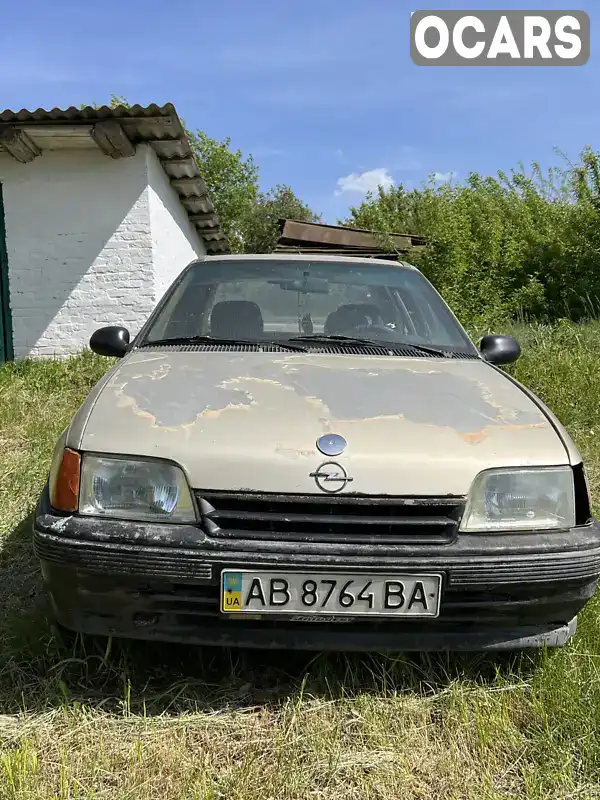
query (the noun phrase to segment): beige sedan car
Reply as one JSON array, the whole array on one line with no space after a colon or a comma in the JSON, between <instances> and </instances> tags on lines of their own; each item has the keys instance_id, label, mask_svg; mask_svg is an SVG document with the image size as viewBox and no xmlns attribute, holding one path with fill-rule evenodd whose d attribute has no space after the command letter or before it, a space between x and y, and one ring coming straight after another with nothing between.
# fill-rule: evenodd
<instances>
[{"instance_id":1,"label":"beige sedan car","mask_svg":"<svg viewBox=\"0 0 600 800\"><path fill-rule=\"evenodd\" d=\"M89 342L96 353L121 359L97 384L57 443L47 485L40 499L34 523L35 546L59 623L72 631L213 645L344 650L487 650L562 645L574 633L579 612L594 593L600 569L600 531L594 520L581 456L561 424L537 397L498 367L519 357L520 347L512 337L490 335L475 346L435 289L415 267L388 260L279 255L206 257L187 265L133 341L124 327L104 327Z\"/></svg>"}]
</instances>

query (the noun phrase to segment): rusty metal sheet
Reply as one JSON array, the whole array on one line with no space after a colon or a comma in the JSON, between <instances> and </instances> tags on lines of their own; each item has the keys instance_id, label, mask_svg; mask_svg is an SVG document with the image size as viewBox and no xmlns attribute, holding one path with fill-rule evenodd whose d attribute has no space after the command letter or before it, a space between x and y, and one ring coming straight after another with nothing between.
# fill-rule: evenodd
<instances>
[{"instance_id":1,"label":"rusty metal sheet","mask_svg":"<svg viewBox=\"0 0 600 800\"><path fill-rule=\"evenodd\" d=\"M350 247L377 250L383 249L375 231L314 223L301 222L289 219L280 220L281 235L279 241L280 245L298 245ZM397 249L406 251L416 244L424 243L423 238L407 234L399 234L393 233L388 235Z\"/></svg>"}]
</instances>

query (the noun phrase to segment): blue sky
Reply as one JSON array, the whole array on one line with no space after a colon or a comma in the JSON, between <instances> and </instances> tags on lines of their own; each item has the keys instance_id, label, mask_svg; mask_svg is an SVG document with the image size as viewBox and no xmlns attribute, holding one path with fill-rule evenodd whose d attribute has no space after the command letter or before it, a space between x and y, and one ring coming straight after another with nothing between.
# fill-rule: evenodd
<instances>
[{"instance_id":1,"label":"blue sky","mask_svg":"<svg viewBox=\"0 0 600 800\"><path fill-rule=\"evenodd\" d=\"M0 36L0 104L5 108L38 108L107 101L112 92L138 104L172 102L190 127L200 127L216 138L231 136L233 145L253 154L260 167L263 188L285 182L328 221L334 222L362 198L362 191L380 180L416 185L430 173L457 173L459 179L472 170L488 173L537 160L545 166L560 163L555 146L574 158L586 144L599 147L598 67L595 23L600 16L590 2L461 2L440 0L410 4L385 0L309 0L292 4L270 0L223 0L219 3L175 0L105 0L100 4L56 0L52 3L31 0L21 4L6 4ZM409 56L409 23L411 10L454 8L585 9L592 21L592 54L584 67L537 68L533 67L417 67Z\"/></svg>"}]
</instances>

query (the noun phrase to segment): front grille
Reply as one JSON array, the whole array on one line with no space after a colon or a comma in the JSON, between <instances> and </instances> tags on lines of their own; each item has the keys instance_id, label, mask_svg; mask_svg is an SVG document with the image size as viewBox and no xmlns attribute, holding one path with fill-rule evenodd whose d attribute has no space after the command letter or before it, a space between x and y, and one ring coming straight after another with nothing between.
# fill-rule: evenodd
<instances>
[{"instance_id":1,"label":"front grille","mask_svg":"<svg viewBox=\"0 0 600 800\"><path fill-rule=\"evenodd\" d=\"M196 495L201 515L201 526L209 537L251 540L270 540L296 542L315 542L371 544L433 544L448 543L454 540L464 508L464 498L439 498L419 497L405 498L373 497L277 495L247 493L243 494L197 491Z\"/></svg>"},{"instance_id":2,"label":"front grille","mask_svg":"<svg viewBox=\"0 0 600 800\"><path fill-rule=\"evenodd\" d=\"M228 554L178 547L131 545L64 538L55 534L36 531L34 537L35 555L49 565L77 570L88 575L107 576L117 585L125 576L143 576L153 580L163 580L175 583L210 583L222 568L243 564L244 568L271 571L275 568L272 556L266 558L241 542L242 553L231 548ZM600 552L598 548L541 553L495 555L485 554L471 558L452 553L451 548L446 556L400 555L379 557L376 570L391 573L447 573L449 587L463 590L486 591L490 585L498 584L510 587L519 584L529 587L538 583L591 582L596 580L600 571ZM340 556L334 550L328 553L293 556L289 554L277 558L275 570L320 571L333 571L341 569L363 573L373 571L372 552L367 566L364 556L344 555L341 568Z\"/></svg>"}]
</instances>

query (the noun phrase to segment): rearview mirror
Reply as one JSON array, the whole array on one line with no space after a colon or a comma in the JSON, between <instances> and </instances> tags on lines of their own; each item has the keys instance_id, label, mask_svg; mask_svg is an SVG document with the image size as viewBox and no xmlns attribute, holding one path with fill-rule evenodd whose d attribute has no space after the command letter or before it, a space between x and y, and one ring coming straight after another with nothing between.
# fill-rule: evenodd
<instances>
[{"instance_id":1,"label":"rearview mirror","mask_svg":"<svg viewBox=\"0 0 600 800\"><path fill-rule=\"evenodd\" d=\"M269 281L279 286L283 290L298 292L304 294L314 293L315 294L329 294L329 280L308 277L302 280L282 281Z\"/></svg>"},{"instance_id":2,"label":"rearview mirror","mask_svg":"<svg viewBox=\"0 0 600 800\"><path fill-rule=\"evenodd\" d=\"M515 362L519 357L521 353L520 343L514 337L505 335L495 334L488 334L482 338L480 345L480 350L484 358L489 362L496 365L506 364Z\"/></svg>"},{"instance_id":3,"label":"rearview mirror","mask_svg":"<svg viewBox=\"0 0 600 800\"><path fill-rule=\"evenodd\" d=\"M90 339L90 347L93 352L102 356L122 358L126 354L130 341L130 336L129 332L126 328L119 326L107 326L99 329L94 332Z\"/></svg>"}]
</instances>

